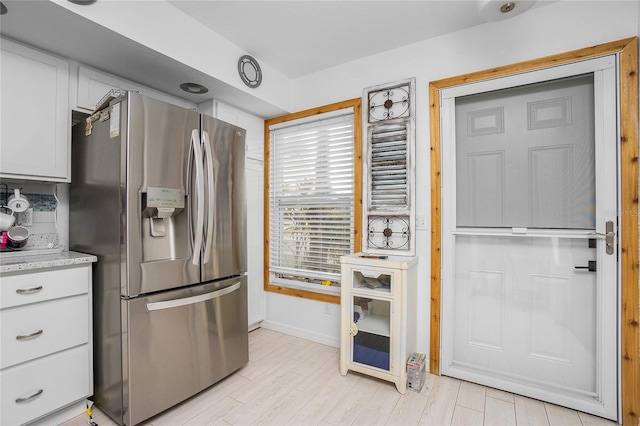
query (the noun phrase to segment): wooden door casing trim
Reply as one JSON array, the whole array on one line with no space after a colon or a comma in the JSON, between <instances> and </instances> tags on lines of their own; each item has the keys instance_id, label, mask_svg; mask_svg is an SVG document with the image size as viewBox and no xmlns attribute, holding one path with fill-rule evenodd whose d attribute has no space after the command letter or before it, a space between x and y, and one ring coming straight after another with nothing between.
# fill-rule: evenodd
<instances>
[{"instance_id":1,"label":"wooden door casing trim","mask_svg":"<svg viewBox=\"0 0 640 426\"><path fill-rule=\"evenodd\" d=\"M620 164L621 206L619 235L621 271L620 283L621 289L621 349L619 362L621 373L622 425L640 425L640 309L640 286L638 238L638 196L638 37L633 37L621 40L541 58L431 82L429 86L430 103L431 157L431 265L430 373L440 375L440 361L441 255L442 244L441 233L441 143L440 112L440 91L449 87L517 74L613 54L617 54L619 58Z\"/></svg>"}]
</instances>

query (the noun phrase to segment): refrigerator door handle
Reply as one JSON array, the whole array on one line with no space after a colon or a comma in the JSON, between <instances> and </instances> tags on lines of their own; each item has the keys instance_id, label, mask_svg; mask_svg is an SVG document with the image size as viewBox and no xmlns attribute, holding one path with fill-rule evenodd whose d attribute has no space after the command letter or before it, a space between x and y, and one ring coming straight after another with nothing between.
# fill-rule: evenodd
<instances>
[{"instance_id":1,"label":"refrigerator door handle","mask_svg":"<svg viewBox=\"0 0 640 426\"><path fill-rule=\"evenodd\" d=\"M235 284L216 291L196 296L159 302L147 303L146 306L147 311L153 311L173 308L183 306L194 304L205 301L217 298L233 292L239 289L241 285L241 282L236 282Z\"/></svg>"},{"instance_id":2,"label":"refrigerator door handle","mask_svg":"<svg viewBox=\"0 0 640 426\"><path fill-rule=\"evenodd\" d=\"M194 231L194 244L192 256L192 263L197 266L200 262L200 254L202 247L203 228L204 226L204 196L205 192L204 185L203 156L198 129L193 129L191 136L191 146L194 154L194 158L196 178L196 223Z\"/></svg>"},{"instance_id":3,"label":"refrigerator door handle","mask_svg":"<svg viewBox=\"0 0 640 426\"><path fill-rule=\"evenodd\" d=\"M214 186L213 163L213 157L212 150L210 145L208 132L203 131L202 135L205 158L205 162L207 170L207 197L208 201L207 208L207 219L206 234L204 242L205 248L203 259L203 264L207 263L210 258L210 254L212 243L213 225L215 220L213 216L214 212Z\"/></svg>"}]
</instances>

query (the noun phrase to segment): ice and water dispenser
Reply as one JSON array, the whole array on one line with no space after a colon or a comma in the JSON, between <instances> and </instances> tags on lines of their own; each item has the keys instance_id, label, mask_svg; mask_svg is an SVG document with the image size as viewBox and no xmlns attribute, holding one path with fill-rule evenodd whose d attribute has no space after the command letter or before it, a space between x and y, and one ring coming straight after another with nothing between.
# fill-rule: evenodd
<instances>
[{"instance_id":1,"label":"ice and water dispenser","mask_svg":"<svg viewBox=\"0 0 640 426\"><path fill-rule=\"evenodd\" d=\"M171 219L181 213L185 206L185 190L179 189L148 187L146 193L143 193L143 206L142 217L149 219L149 229L151 237L165 237L171 225Z\"/></svg>"},{"instance_id":2,"label":"ice and water dispenser","mask_svg":"<svg viewBox=\"0 0 640 426\"><path fill-rule=\"evenodd\" d=\"M141 205L142 261L147 262L182 260L190 258L188 222L186 211L186 191L182 189L149 186L142 192Z\"/></svg>"}]
</instances>

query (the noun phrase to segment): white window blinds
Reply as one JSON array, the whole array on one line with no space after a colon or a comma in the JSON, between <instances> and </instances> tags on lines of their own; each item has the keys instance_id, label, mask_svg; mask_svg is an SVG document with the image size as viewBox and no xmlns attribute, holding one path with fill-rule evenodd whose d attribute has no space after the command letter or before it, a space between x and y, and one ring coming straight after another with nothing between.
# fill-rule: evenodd
<instances>
[{"instance_id":1,"label":"white window blinds","mask_svg":"<svg viewBox=\"0 0 640 426\"><path fill-rule=\"evenodd\" d=\"M279 284L305 287L320 284L321 279L339 283L340 275L340 257L353 252L354 230L354 149L353 108L335 113L315 116L312 121L305 119L286 122L270 127L269 188L270 193L269 244L271 281Z\"/></svg>"}]
</instances>

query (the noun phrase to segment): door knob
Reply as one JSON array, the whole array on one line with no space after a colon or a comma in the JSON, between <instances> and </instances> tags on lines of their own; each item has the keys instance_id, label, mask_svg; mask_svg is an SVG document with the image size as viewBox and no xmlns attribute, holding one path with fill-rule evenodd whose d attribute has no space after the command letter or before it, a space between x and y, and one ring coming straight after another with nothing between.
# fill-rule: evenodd
<instances>
[{"instance_id":1,"label":"door knob","mask_svg":"<svg viewBox=\"0 0 640 426\"><path fill-rule=\"evenodd\" d=\"M605 250L606 254L610 255L614 254L614 240L615 234L614 229L614 225L612 221L607 221L605 224L605 232L604 234L596 232L589 233L589 235L594 235L601 236L605 238ZM591 242L589 248L596 248L591 246Z\"/></svg>"},{"instance_id":2,"label":"door knob","mask_svg":"<svg viewBox=\"0 0 640 426\"><path fill-rule=\"evenodd\" d=\"M351 336L354 336L358 334L358 329L356 325L352 323L350 326L349 332Z\"/></svg>"},{"instance_id":3,"label":"door knob","mask_svg":"<svg viewBox=\"0 0 640 426\"><path fill-rule=\"evenodd\" d=\"M606 224L606 233L605 237L606 247L606 253L610 255L614 254L614 245L613 247L615 233L614 231L613 222L611 221L607 221Z\"/></svg>"}]
</instances>

